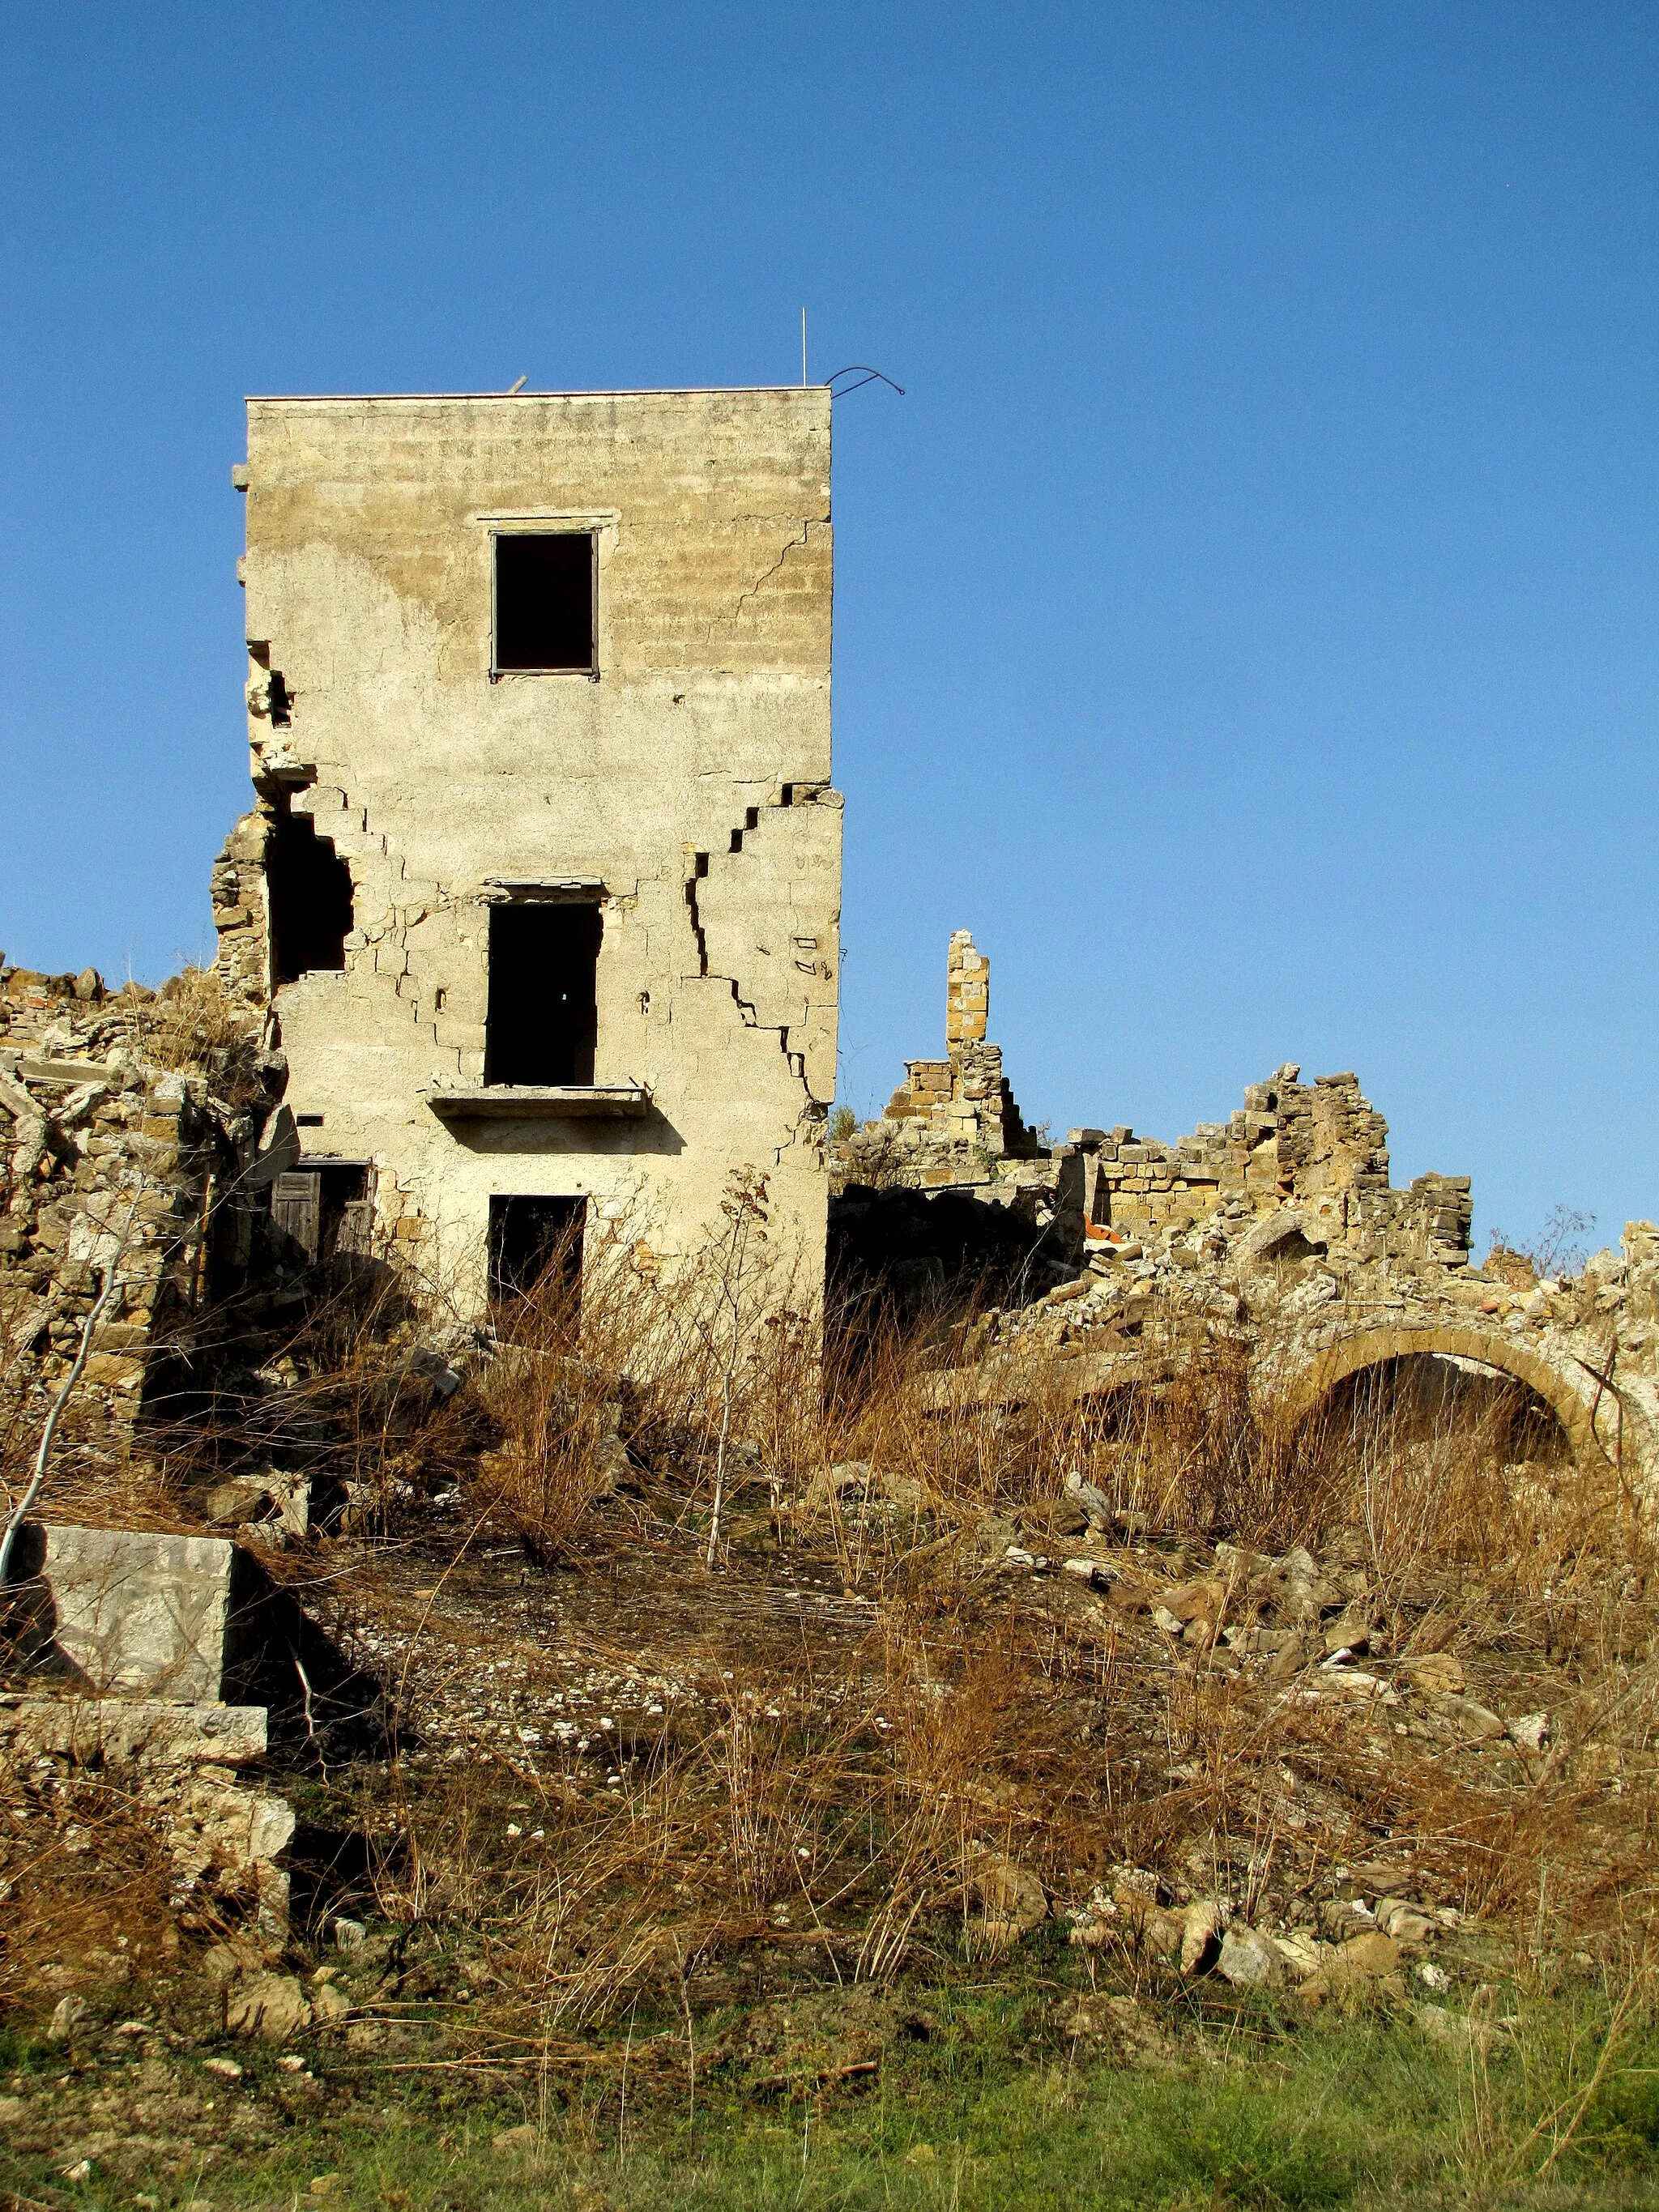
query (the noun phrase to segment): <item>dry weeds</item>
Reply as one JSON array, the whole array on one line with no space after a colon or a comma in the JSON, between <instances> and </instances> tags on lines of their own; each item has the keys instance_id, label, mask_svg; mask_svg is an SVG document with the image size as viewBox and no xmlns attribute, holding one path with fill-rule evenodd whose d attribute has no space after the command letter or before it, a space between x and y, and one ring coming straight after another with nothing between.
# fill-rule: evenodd
<instances>
[{"instance_id":1,"label":"dry weeds","mask_svg":"<svg viewBox=\"0 0 1659 2212\"><path fill-rule=\"evenodd\" d=\"M714 1571L704 1566L727 1349L717 1268L666 1274L624 1224L590 1239L579 1299L556 1266L446 1400L410 1364L422 1324L384 1273L349 1269L287 1333L264 1328L258 1392L214 1386L153 1442L173 1505L312 1421L311 1457L351 1486L356 1517L304 1553L271 1554L401 1689L401 1749L384 1771L333 1778L333 1818L368 1839L373 1911L398 1927L443 1929L480 1947L491 1994L447 2015L446 2033L482 2057L528 2051L665 1992L687 2004L753 1959L805 1958L848 1984L1004 1943L1010 1868L1064 1915L1133 1870L1169 1905L1211 1898L1242 1922L1313 1933L1382 1867L1431 1916L1542 1971L1567 1954L1626 1960L1641 1988L1653 1943L1650 1857L1659 1695L1650 1540L1615 1480L1581 1476L1503 1393L1436 1405L1380 1382L1312 1423L1290 1421L1236 1334L1151 1346L1145 1387L1068 1400L1036 1354L996 1404L935 1411L938 1334L919 1342L866 1314L818 1359L822 1316L767 1284L744 1311L730 1387L733 1516ZM504 1536L556 1601L550 1625L526 1636L518 1718L540 1718L534 1744L483 1743L459 1708L508 1634L487 1597L456 1598L483 1547ZM606 1656L565 1592L598 1593L609 1577L608 1650L678 1686L605 1738L554 1729L555 1685ZM758 1605L812 1574L836 1589L808 1605L792 1656L750 1631ZM1323 1599L1297 1627L1266 1564L1302 1547ZM1108 1946L1136 1987L1167 1974L1127 1917ZM1074 1472L1103 1496L1114 1518L1087 1529L1065 1486ZM1363 1648L1343 1679L1318 1662L1338 1620ZM1288 1668L1255 1639L1291 1637Z\"/></svg>"}]
</instances>

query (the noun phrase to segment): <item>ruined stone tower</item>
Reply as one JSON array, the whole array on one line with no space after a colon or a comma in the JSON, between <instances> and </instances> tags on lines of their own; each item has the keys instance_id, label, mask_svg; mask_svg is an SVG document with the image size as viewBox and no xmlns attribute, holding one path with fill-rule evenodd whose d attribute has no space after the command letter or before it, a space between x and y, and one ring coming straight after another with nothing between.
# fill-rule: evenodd
<instances>
[{"instance_id":1,"label":"ruined stone tower","mask_svg":"<svg viewBox=\"0 0 1659 2212\"><path fill-rule=\"evenodd\" d=\"M1001 1048L988 1042L990 962L975 946L969 930L953 932L946 954L946 1059L906 1061L906 1080L894 1094L883 1115L883 1130L896 1129L908 1142L909 1172L921 1188L977 1188L995 1181L998 1164L1006 1157L1027 1158L1036 1148L1003 1073Z\"/></svg>"},{"instance_id":2,"label":"ruined stone tower","mask_svg":"<svg viewBox=\"0 0 1659 2212\"><path fill-rule=\"evenodd\" d=\"M654 1252L687 1250L716 1217L727 1175L747 1164L771 1176L774 1245L821 1267L826 1202L823 1132L835 1079L842 804L830 782L830 396L821 388L652 393L252 399L248 404L246 563L249 730L257 805L233 834L214 877L222 970L245 995L268 1001L291 1072L288 1094L300 1156L277 1188L277 1212L311 1249L386 1236L474 1296L528 1280L552 1237L625 1217Z\"/></svg>"}]
</instances>

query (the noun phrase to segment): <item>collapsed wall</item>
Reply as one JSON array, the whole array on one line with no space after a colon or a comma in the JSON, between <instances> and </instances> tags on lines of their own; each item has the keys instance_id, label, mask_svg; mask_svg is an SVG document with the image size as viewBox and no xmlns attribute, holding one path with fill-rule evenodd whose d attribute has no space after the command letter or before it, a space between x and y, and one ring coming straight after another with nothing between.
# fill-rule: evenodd
<instances>
[{"instance_id":1,"label":"collapsed wall","mask_svg":"<svg viewBox=\"0 0 1659 2212\"><path fill-rule=\"evenodd\" d=\"M1203 1123L1172 1146L1139 1136L1129 1127L1071 1128L1064 1144L1041 1146L1016 1105L999 1047L988 1042L989 963L965 929L951 936L947 964L946 1059L914 1060L881 1118L844 1133L834 1151L836 1188L899 1186L921 1191L954 1190L1023 1213L1079 1260L1090 1243L1135 1241L1167 1246L1189 1242L1213 1223L1237 1235L1255 1218L1301 1210L1322 1248L1335 1244L1358 1259L1415 1261L1451 1269L1468 1265L1472 1212L1469 1177L1425 1175L1402 1192L1390 1186L1387 1122L1363 1095L1352 1072L1303 1081L1294 1064L1245 1089L1243 1105L1224 1123Z\"/></svg>"},{"instance_id":2,"label":"collapsed wall","mask_svg":"<svg viewBox=\"0 0 1659 2212\"><path fill-rule=\"evenodd\" d=\"M1298 1066L1287 1063L1266 1081L1246 1087L1243 1106L1224 1123L1204 1123L1171 1146L1139 1137L1128 1127L1073 1129L1066 1142L1084 1160L1085 1211L1090 1228L1148 1242L1188 1237L1213 1219L1237 1224L1291 1208L1304 1211L1321 1243L1367 1260L1409 1260L1455 1269L1468 1264L1472 1214L1471 1178L1428 1174L1401 1191L1391 1187L1387 1122L1362 1094L1355 1074L1345 1071L1303 1084Z\"/></svg>"},{"instance_id":3,"label":"collapsed wall","mask_svg":"<svg viewBox=\"0 0 1659 2212\"><path fill-rule=\"evenodd\" d=\"M20 1393L37 1421L69 1372L88 1318L109 1281L70 1416L71 1432L87 1446L117 1448L130 1431L143 1393L149 1356L158 1339L202 1297L211 1193L233 1176L237 1136L254 1133L254 1116L237 1115L211 1095L206 1076L167 1066L167 1006L135 983L112 995L91 969L76 976L46 975L0 963L0 1362L7 1390Z\"/></svg>"},{"instance_id":4,"label":"collapsed wall","mask_svg":"<svg viewBox=\"0 0 1659 2212\"><path fill-rule=\"evenodd\" d=\"M1041 1146L1018 1118L997 1048L985 1041L989 965L964 931L951 939L946 1060L914 1062L884 1115L838 1137L831 1243L850 1248L864 1286L884 1277L896 1310L914 1315L926 1297L935 1321L979 1299L998 1298L951 1338L939 1404L1026 1387L1032 1352L1056 1362L1054 1388L1106 1395L1202 1360L1222 1338L1243 1343L1277 1389L1311 1409L1364 1370L1423 1356L1510 1376L1550 1407L1582 1464L1611 1463L1627 1481L1659 1481L1659 1231L1644 1220L1626 1224L1621 1249L1598 1252L1575 1275L1540 1279L1528 1264L1486 1270L1471 1263L1471 1179L1428 1173L1401 1190L1391 1183L1387 1124L1347 1071L1304 1082L1293 1063L1245 1090L1242 1108L1170 1145L1139 1136L1128 1126L1071 1128L1064 1143ZM950 1224L955 1274L913 1216L943 1197L1010 1211L1032 1240L1018 1269L995 1268L989 1248ZM933 1253L925 1282L916 1280L919 1252Z\"/></svg>"}]
</instances>

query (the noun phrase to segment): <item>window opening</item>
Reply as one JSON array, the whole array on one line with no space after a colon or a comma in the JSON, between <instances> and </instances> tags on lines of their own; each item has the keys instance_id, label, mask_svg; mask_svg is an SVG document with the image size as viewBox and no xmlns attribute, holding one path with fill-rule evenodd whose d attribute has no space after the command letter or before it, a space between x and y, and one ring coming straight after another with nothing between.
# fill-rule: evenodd
<instances>
[{"instance_id":1,"label":"window opening","mask_svg":"<svg viewBox=\"0 0 1659 2212\"><path fill-rule=\"evenodd\" d=\"M586 1197L494 1194L490 1197L489 1238L490 1297L495 1302L526 1297L546 1283L550 1273L573 1295L579 1294L586 1203Z\"/></svg>"},{"instance_id":2,"label":"window opening","mask_svg":"<svg viewBox=\"0 0 1659 2212\"><path fill-rule=\"evenodd\" d=\"M489 957L485 1085L586 1087L593 1084L597 1033L597 965L602 935L602 917L597 903L555 902L497 905L489 908Z\"/></svg>"},{"instance_id":3,"label":"window opening","mask_svg":"<svg viewBox=\"0 0 1659 2212\"><path fill-rule=\"evenodd\" d=\"M276 1226L295 1239L311 1262L326 1260L340 1250L367 1253L371 1249L373 1218L372 1170L368 1162L325 1161L279 1175L271 1187L271 1212Z\"/></svg>"},{"instance_id":4,"label":"window opening","mask_svg":"<svg viewBox=\"0 0 1659 2212\"><path fill-rule=\"evenodd\" d=\"M513 533L494 537L494 672L593 672L596 665L596 550L592 532Z\"/></svg>"},{"instance_id":5,"label":"window opening","mask_svg":"<svg viewBox=\"0 0 1659 2212\"><path fill-rule=\"evenodd\" d=\"M274 822L267 842L265 871L269 903L272 972L276 985L289 984L308 971L344 969L344 940L354 927L353 890L349 868L328 839L318 836L310 816L284 813Z\"/></svg>"}]
</instances>

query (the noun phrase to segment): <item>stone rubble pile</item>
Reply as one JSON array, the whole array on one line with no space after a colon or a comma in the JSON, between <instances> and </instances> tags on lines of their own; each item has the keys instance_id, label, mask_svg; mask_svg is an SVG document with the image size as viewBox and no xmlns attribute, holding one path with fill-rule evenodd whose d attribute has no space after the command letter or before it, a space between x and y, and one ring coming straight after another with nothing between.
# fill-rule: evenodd
<instances>
[{"instance_id":1,"label":"stone rubble pile","mask_svg":"<svg viewBox=\"0 0 1659 2212\"><path fill-rule=\"evenodd\" d=\"M1032 1259L1008 1286L979 1241L952 1235L957 1276L937 1258L920 1288L942 1309L978 1284L1000 1301L957 1334L951 1364L994 1366L1018 1348L1078 1363L1076 1389L1111 1387L1114 1361L1134 1361L1156 1342L1166 1357L1200 1355L1204 1343L1223 1336L1249 1341L1267 1378L1283 1384L1302 1373L1329 1388L1364 1359L1374 1364L1418 1352L1509 1370L1553 1406L1577 1454L1608 1459L1633 1480L1659 1481L1659 1231L1644 1220L1627 1224L1621 1249L1598 1251L1577 1277L1538 1281L1526 1264L1484 1269L1471 1261L1471 1179L1429 1173L1401 1190L1391 1186L1387 1124L1348 1071L1304 1082L1292 1063L1246 1090L1242 1109L1168 1146L1119 1127L1071 1128L1064 1143L1041 1147L1017 1116L996 1048L985 1044L989 964L960 931L950 946L946 1060L908 1062L908 1079L881 1119L845 1133L832 1149L832 1249L852 1252L861 1282L879 1275L878 1241L888 1235L890 1286L902 1311L917 1305L916 1252L927 1247L901 1202L977 1202L1025 1225ZM969 1081L976 1054L995 1054L994 1106ZM969 1387L981 1395L1005 1387L989 1372ZM941 1401L961 1397L961 1386L940 1383Z\"/></svg>"},{"instance_id":2,"label":"stone rubble pile","mask_svg":"<svg viewBox=\"0 0 1659 2212\"><path fill-rule=\"evenodd\" d=\"M69 1418L69 1432L90 1449L117 1449L132 1431L160 1340L178 1337L209 1296L210 1229L228 1258L246 1260L260 1194L298 1146L291 1116L278 1103L286 1073L280 1056L259 1052L257 1034L225 1040L193 1066L167 1000L135 983L110 994L95 972L51 976L0 963L0 1388L22 1391L35 1421L68 1371L101 1285L114 1274Z\"/></svg>"}]
</instances>

